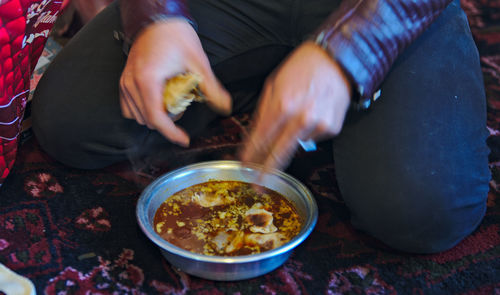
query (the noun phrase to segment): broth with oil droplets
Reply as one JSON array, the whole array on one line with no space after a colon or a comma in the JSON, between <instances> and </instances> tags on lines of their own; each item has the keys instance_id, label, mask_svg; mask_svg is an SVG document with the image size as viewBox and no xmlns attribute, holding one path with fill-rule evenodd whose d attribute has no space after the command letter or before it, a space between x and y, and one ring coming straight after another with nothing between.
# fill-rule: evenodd
<instances>
[{"instance_id":1,"label":"broth with oil droplets","mask_svg":"<svg viewBox=\"0 0 500 295\"><path fill-rule=\"evenodd\" d=\"M154 230L165 240L183 249L196 253L214 256L235 256L255 254L276 248L288 242L300 232L303 223L292 203L276 191L260 186L255 190L256 185L238 181L209 181L186 188L174 194L162 203L156 212L154 219Z\"/></svg>"}]
</instances>

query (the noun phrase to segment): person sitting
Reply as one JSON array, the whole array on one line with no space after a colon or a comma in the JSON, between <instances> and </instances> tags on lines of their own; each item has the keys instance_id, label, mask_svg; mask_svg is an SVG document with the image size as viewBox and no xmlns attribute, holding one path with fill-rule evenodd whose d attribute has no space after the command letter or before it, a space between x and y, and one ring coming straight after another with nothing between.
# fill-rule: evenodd
<instances>
[{"instance_id":1,"label":"person sitting","mask_svg":"<svg viewBox=\"0 0 500 295\"><path fill-rule=\"evenodd\" d=\"M43 149L62 163L79 168L95 169L126 160L149 142L157 142L169 149L171 143L188 147L191 137L199 135L209 123L221 116L255 109L253 129L244 141L240 157L242 161L264 164L264 169L285 169L298 147L298 141L332 139L337 181L343 198L350 211L352 224L397 250L420 253L440 252L453 247L477 227L485 213L489 179L485 97L478 53L470 32L467 20L458 0L411 1L371 0L362 1L344 0L285 1L121 0L110 5L75 36L53 61L36 90L33 107L34 131ZM206 97L206 103L191 105L178 121L173 121L163 106L162 93L166 80L183 72L193 72L204 78L199 87Z\"/></svg>"}]
</instances>

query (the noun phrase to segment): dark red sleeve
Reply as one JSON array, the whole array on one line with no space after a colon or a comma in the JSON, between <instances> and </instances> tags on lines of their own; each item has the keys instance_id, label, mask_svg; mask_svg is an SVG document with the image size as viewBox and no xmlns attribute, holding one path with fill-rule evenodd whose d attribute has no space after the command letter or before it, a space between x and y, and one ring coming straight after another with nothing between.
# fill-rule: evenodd
<instances>
[{"instance_id":1,"label":"dark red sleeve","mask_svg":"<svg viewBox=\"0 0 500 295\"><path fill-rule=\"evenodd\" d=\"M356 100L361 107L368 107L376 94L378 88L398 55L428 27L447 6L453 0L344 0L341 5L318 30L315 36L316 42L326 49L345 71L352 82L355 92L360 96Z\"/></svg>"}]
</instances>

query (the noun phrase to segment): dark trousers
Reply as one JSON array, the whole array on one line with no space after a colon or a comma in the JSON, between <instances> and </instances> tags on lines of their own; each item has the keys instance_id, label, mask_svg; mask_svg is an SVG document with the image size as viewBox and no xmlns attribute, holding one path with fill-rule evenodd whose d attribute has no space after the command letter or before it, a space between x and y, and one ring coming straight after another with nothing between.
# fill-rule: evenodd
<instances>
[{"instance_id":1,"label":"dark trousers","mask_svg":"<svg viewBox=\"0 0 500 295\"><path fill-rule=\"evenodd\" d=\"M342 132L334 141L334 154L338 181L343 197L351 211L353 224L396 249L421 253L441 251L452 247L476 228L485 213L489 179L485 98L478 53L471 36L466 17L459 6L459 1L454 1L443 13L397 60L382 85L382 96L368 112L349 112ZM154 137L163 140L157 133L121 116L118 97L118 81L126 60L121 43L113 39L113 32L121 30L118 7L115 2L77 34L54 60L40 82L33 101L34 131L43 149L61 162L80 168L98 168L123 160L147 139ZM340 2L328 0L303 1L231 0L216 1L188 0L192 15L197 22L199 36L216 74L233 96L235 112L251 110L254 106L265 77L277 66L290 51L304 40ZM194 104L179 122L191 135L198 133L217 116L201 104Z\"/></svg>"}]
</instances>

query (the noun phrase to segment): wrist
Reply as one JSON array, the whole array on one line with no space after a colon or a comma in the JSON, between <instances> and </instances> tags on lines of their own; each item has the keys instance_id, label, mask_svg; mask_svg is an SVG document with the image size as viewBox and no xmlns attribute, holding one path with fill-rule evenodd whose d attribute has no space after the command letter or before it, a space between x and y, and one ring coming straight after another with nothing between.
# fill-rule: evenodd
<instances>
[{"instance_id":1,"label":"wrist","mask_svg":"<svg viewBox=\"0 0 500 295\"><path fill-rule=\"evenodd\" d=\"M352 97L353 87L354 83L353 82L339 63L333 58L331 56L328 51L327 51L318 44L312 41L305 41L304 46L311 47L314 52L320 56L322 61L321 64L327 66L329 69L337 79L335 80L340 81L339 86L343 88L342 92L343 91L348 94L349 97L352 101Z\"/></svg>"},{"instance_id":2,"label":"wrist","mask_svg":"<svg viewBox=\"0 0 500 295\"><path fill-rule=\"evenodd\" d=\"M349 64L349 62L356 64L354 59L350 58L348 54L344 53L350 50L340 50L343 54L339 54L337 50L329 44L327 31L320 31L309 41L315 44L325 52L329 57L341 70L349 83L351 90L351 107L356 110L367 110L372 104L375 101L380 97L381 90L373 91L371 87L366 87L365 83L360 82L354 75L354 71L349 68L361 68L358 66ZM346 44L346 42L338 42L341 44ZM367 75L360 75L364 77Z\"/></svg>"},{"instance_id":3,"label":"wrist","mask_svg":"<svg viewBox=\"0 0 500 295\"><path fill-rule=\"evenodd\" d=\"M158 36L163 35L162 31L165 32L171 31L171 26L176 26L180 29L184 27L186 29L195 31L193 25L188 18L173 16L161 19L157 19L155 22L151 23L143 28L138 32L133 40L128 39L122 32L114 31L114 38L122 43L123 52L128 55L132 46L139 40L144 36L152 34Z\"/></svg>"}]
</instances>

